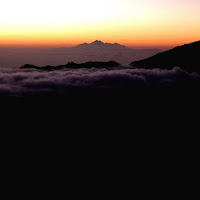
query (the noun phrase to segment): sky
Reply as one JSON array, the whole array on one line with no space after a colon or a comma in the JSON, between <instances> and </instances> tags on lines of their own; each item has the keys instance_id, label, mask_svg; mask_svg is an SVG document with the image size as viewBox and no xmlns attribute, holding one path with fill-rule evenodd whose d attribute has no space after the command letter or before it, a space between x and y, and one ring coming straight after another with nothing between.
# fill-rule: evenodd
<instances>
[{"instance_id":1,"label":"sky","mask_svg":"<svg viewBox=\"0 0 200 200\"><path fill-rule=\"evenodd\" d=\"M105 42L115 43L116 42L131 47L160 47L175 46L199 40L200 32L200 0L100 0L49 0L7 0L1 2L0 9L0 47L5 46L54 46L58 47L69 46L74 46L81 43L87 42L89 43L98 40Z\"/></svg>"}]
</instances>

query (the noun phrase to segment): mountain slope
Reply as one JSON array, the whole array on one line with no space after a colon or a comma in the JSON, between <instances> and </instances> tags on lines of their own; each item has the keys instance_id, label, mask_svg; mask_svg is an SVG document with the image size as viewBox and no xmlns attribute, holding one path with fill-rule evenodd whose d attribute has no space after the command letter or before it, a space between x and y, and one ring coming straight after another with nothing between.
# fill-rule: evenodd
<instances>
[{"instance_id":1,"label":"mountain slope","mask_svg":"<svg viewBox=\"0 0 200 200\"><path fill-rule=\"evenodd\" d=\"M150 69L156 68L165 69L171 69L176 66L181 68L190 72L196 72L200 73L200 40L196 42L177 47L168 51L163 52L149 58L143 60L132 62L131 65L138 67L140 67Z\"/></svg>"}]
</instances>

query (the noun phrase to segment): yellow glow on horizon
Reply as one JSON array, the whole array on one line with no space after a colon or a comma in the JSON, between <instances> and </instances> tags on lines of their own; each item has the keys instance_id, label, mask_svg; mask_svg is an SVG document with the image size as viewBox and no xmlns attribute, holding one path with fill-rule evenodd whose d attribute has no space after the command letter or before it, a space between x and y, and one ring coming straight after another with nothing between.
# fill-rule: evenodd
<instances>
[{"instance_id":1,"label":"yellow glow on horizon","mask_svg":"<svg viewBox=\"0 0 200 200\"><path fill-rule=\"evenodd\" d=\"M0 46L12 45L37 46L71 46L85 42L91 42L97 39L106 42L117 42L129 46L160 46L177 45L194 41L199 40L200 32L200 0L161 0L83 0L75 0L71 1L67 0L6 0L1 2L0 19Z\"/></svg>"}]
</instances>

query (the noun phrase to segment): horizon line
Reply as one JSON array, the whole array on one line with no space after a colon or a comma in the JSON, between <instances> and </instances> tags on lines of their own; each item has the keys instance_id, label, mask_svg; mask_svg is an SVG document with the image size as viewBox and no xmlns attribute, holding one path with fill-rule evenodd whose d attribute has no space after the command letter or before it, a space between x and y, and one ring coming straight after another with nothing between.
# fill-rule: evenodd
<instances>
[{"instance_id":1,"label":"horizon line","mask_svg":"<svg viewBox=\"0 0 200 200\"><path fill-rule=\"evenodd\" d=\"M92 43L83 42L83 43L71 45L69 44L70 45L64 44L66 45L54 44L45 45L43 44L24 44L16 44L0 45L0 49L5 48L28 48L26 49L33 48L33 49L36 48L48 49L53 48L72 48L82 44L90 44ZM189 43L186 43L178 45L126 45L119 43L111 43L105 42L108 44L117 44L133 49L168 49L173 48L179 46L181 46Z\"/></svg>"},{"instance_id":2,"label":"horizon line","mask_svg":"<svg viewBox=\"0 0 200 200\"><path fill-rule=\"evenodd\" d=\"M169 49L188 44L199 41L200 40L197 40L181 42L174 44L169 42L169 44L165 44L159 43L161 44L155 43L148 44L150 43L144 44L145 43L140 44L136 42L135 44L133 43L115 41L109 42L106 40L102 40L99 39L95 40L89 40L91 41L86 40L77 42L73 41L74 42L69 42L61 44L62 43L48 43L50 44L44 43L33 43L35 44L29 43L14 43L2 44L1 43L0 48L72 48L78 46L82 44L91 44L95 42L101 42L104 44L118 44L129 48L136 49Z\"/></svg>"}]
</instances>

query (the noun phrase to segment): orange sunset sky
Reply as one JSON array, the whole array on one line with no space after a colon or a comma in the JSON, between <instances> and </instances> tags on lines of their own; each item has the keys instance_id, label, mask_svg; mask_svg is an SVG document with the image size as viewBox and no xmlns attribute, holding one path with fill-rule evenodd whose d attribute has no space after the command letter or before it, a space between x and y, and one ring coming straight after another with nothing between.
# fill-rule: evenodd
<instances>
[{"instance_id":1,"label":"orange sunset sky","mask_svg":"<svg viewBox=\"0 0 200 200\"><path fill-rule=\"evenodd\" d=\"M102 40L103 42L118 43L131 47L155 47L174 46L192 42L200 39L200 0L69 0L11 0L1 1L0 10L0 46L52 46L60 47L61 46L74 46L81 43L87 42L89 43L95 40Z\"/></svg>"}]
</instances>

